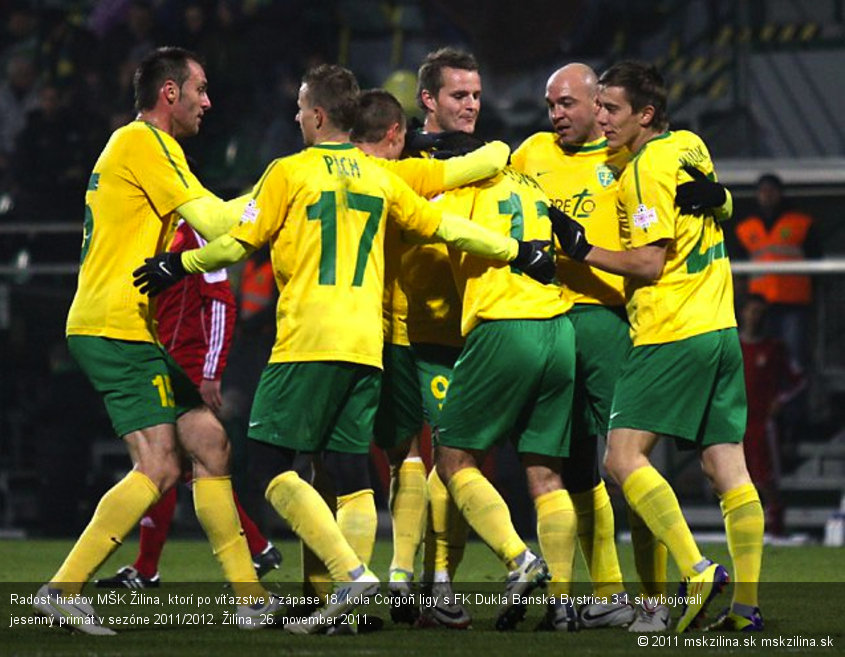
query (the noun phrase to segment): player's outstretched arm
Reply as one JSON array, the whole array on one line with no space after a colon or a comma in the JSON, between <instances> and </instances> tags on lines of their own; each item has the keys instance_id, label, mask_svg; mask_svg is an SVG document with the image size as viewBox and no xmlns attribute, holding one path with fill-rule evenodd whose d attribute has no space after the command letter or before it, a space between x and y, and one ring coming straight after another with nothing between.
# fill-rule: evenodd
<instances>
[{"instance_id":1,"label":"player's outstretched arm","mask_svg":"<svg viewBox=\"0 0 845 657\"><path fill-rule=\"evenodd\" d=\"M540 240L522 241L493 232L465 218L448 213L443 213L441 221L434 235L437 239L466 252L476 256L509 262L529 276L545 284L553 282L555 275L554 259L544 250L550 242Z\"/></svg>"},{"instance_id":2,"label":"player's outstretched arm","mask_svg":"<svg viewBox=\"0 0 845 657\"><path fill-rule=\"evenodd\" d=\"M668 240L660 240L652 244L625 251L613 251L590 244L586 237L584 226L553 206L549 206L549 217L552 223L553 231L566 255L573 259L614 274L642 279L648 281L655 281L662 272L665 261Z\"/></svg>"},{"instance_id":3,"label":"player's outstretched arm","mask_svg":"<svg viewBox=\"0 0 845 657\"><path fill-rule=\"evenodd\" d=\"M210 272L229 266L247 258L253 252L253 248L226 234L219 237L199 249L194 249L180 253L164 252L145 260L144 264L133 271L133 283L141 292L154 297L189 274Z\"/></svg>"},{"instance_id":4,"label":"player's outstretched arm","mask_svg":"<svg viewBox=\"0 0 845 657\"><path fill-rule=\"evenodd\" d=\"M494 176L506 167L510 151L509 146L502 141L492 141L466 154L444 160L444 183L445 189L452 189Z\"/></svg>"},{"instance_id":5,"label":"player's outstretched arm","mask_svg":"<svg viewBox=\"0 0 845 657\"><path fill-rule=\"evenodd\" d=\"M225 234L238 223L248 202L253 197L250 193L225 202L217 197L207 196L193 199L177 207L177 212L199 233L207 240L211 241Z\"/></svg>"}]
</instances>

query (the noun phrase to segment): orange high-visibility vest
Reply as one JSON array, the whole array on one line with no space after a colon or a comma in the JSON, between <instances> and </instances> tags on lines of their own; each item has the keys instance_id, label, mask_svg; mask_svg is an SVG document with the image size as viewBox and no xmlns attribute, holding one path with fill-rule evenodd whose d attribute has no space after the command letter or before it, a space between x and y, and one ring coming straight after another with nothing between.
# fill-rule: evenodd
<instances>
[{"instance_id":1,"label":"orange high-visibility vest","mask_svg":"<svg viewBox=\"0 0 845 657\"><path fill-rule=\"evenodd\" d=\"M272 302L275 294L275 282L271 263L269 259L257 264L254 259L248 259L245 265L241 277L239 289L239 295L240 303L239 310L241 318L247 318L259 312Z\"/></svg>"},{"instance_id":2,"label":"orange high-visibility vest","mask_svg":"<svg viewBox=\"0 0 845 657\"><path fill-rule=\"evenodd\" d=\"M803 245L813 220L808 215L797 212L786 212L779 217L769 232L762 220L756 216L752 216L740 222L737 227L736 232L738 238L754 262L777 262L805 260ZM752 277L749 284L749 292L764 296L769 303L792 304L805 305L811 303L812 289L810 277L804 275L766 274Z\"/></svg>"}]
</instances>

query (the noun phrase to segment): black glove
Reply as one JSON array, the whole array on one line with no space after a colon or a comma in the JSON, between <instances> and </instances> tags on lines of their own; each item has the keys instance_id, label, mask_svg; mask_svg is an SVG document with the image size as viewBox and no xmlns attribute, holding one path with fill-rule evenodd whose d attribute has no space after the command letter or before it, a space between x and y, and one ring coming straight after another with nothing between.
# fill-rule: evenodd
<instances>
[{"instance_id":1,"label":"black glove","mask_svg":"<svg viewBox=\"0 0 845 657\"><path fill-rule=\"evenodd\" d=\"M676 192L675 203L684 214L697 214L707 209L713 209L721 207L726 202L726 194L725 187L719 183L709 180L703 172L695 167L685 164L683 168L693 179L693 181L679 185Z\"/></svg>"},{"instance_id":2,"label":"black glove","mask_svg":"<svg viewBox=\"0 0 845 657\"><path fill-rule=\"evenodd\" d=\"M484 145L484 141L474 135L460 131L454 131L435 133L428 133L410 130L406 133L405 146L405 153L417 155L423 152L428 152L437 159L446 159L471 152Z\"/></svg>"},{"instance_id":3,"label":"black glove","mask_svg":"<svg viewBox=\"0 0 845 657\"><path fill-rule=\"evenodd\" d=\"M181 260L181 253L164 252L152 257L145 259L145 264L133 271L133 284L140 289L141 293L154 297L183 278L187 275Z\"/></svg>"},{"instance_id":4,"label":"black glove","mask_svg":"<svg viewBox=\"0 0 845 657\"><path fill-rule=\"evenodd\" d=\"M532 278L543 284L548 284L554 282L556 270L554 259L545 249L551 243L547 240L538 240L518 241L518 254L510 263Z\"/></svg>"},{"instance_id":5,"label":"black glove","mask_svg":"<svg viewBox=\"0 0 845 657\"><path fill-rule=\"evenodd\" d=\"M464 155L473 151L484 145L484 141L472 134L460 131L451 131L437 134L433 149L433 156L438 159L446 159L456 156Z\"/></svg>"},{"instance_id":6,"label":"black glove","mask_svg":"<svg viewBox=\"0 0 845 657\"><path fill-rule=\"evenodd\" d=\"M573 219L569 215L555 207L548 205L549 216L554 233L557 237L565 254L572 259L578 261L583 261L587 256L594 246L587 241L584 228L580 223Z\"/></svg>"}]
</instances>

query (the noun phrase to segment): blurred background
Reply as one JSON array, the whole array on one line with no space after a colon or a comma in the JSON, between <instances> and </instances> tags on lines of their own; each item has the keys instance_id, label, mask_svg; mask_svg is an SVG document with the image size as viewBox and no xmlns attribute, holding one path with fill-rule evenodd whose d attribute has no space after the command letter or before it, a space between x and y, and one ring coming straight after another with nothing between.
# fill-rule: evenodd
<instances>
[{"instance_id":1,"label":"blurred background","mask_svg":"<svg viewBox=\"0 0 845 657\"><path fill-rule=\"evenodd\" d=\"M772 452L780 461L781 536L819 538L840 505L845 487L845 202L845 88L840 78L845 62L845 0L524 0L517 2L420 0L135 0L0 1L0 536L76 536L92 512L91 504L130 466L121 441L113 437L102 403L66 353L63 322L75 288L86 178L112 130L134 119L131 75L140 59L156 45L181 45L205 57L212 108L199 135L183 144L207 187L223 197L232 197L256 179L270 160L299 150L302 141L294 119L299 80L305 69L319 62L338 62L354 70L363 87L386 86L413 115L417 66L428 51L444 45L464 46L479 58L484 90L478 134L516 145L533 132L549 129L543 93L549 73L569 61L584 61L600 72L619 59L632 57L656 63L668 78L672 129L691 129L702 135L735 199L734 223L724 229L734 265L739 319L759 324L759 334L781 339L788 353L789 370L760 376L776 378L777 409L766 405L765 420L778 427L779 441ZM737 229L746 217L758 216L770 224L786 212L807 216L812 229L782 262L760 261ZM661 455L695 528L721 527L721 518L694 459L669 449ZM223 385L228 401L227 422L236 445L238 478L245 479L241 455L243 406L263 354L231 359ZM505 450L489 462L523 532L531 534L533 522L518 470ZM775 284L758 279L762 274L786 271L804 279L785 282L800 294L778 298ZM749 290L765 297L760 317L742 312ZM189 505L184 505L182 532L196 532ZM258 336L272 332L271 312L264 327L248 326ZM375 480L383 485L384 464L374 460Z\"/></svg>"}]
</instances>

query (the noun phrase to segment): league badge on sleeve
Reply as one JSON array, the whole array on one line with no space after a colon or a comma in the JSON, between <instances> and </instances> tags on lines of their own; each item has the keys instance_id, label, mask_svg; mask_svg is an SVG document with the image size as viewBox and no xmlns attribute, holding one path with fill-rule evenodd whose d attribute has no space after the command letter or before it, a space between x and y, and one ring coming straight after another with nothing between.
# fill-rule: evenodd
<instances>
[{"instance_id":1,"label":"league badge on sleeve","mask_svg":"<svg viewBox=\"0 0 845 657\"><path fill-rule=\"evenodd\" d=\"M240 222L241 224L248 223L254 223L257 219L260 213L260 208L257 207L255 199L251 199L246 205L242 214Z\"/></svg>"},{"instance_id":2,"label":"league badge on sleeve","mask_svg":"<svg viewBox=\"0 0 845 657\"><path fill-rule=\"evenodd\" d=\"M649 226L657 222L657 214L655 208L650 208L641 203L637 208L633 215L633 222L635 226L643 230L648 230Z\"/></svg>"}]
</instances>

